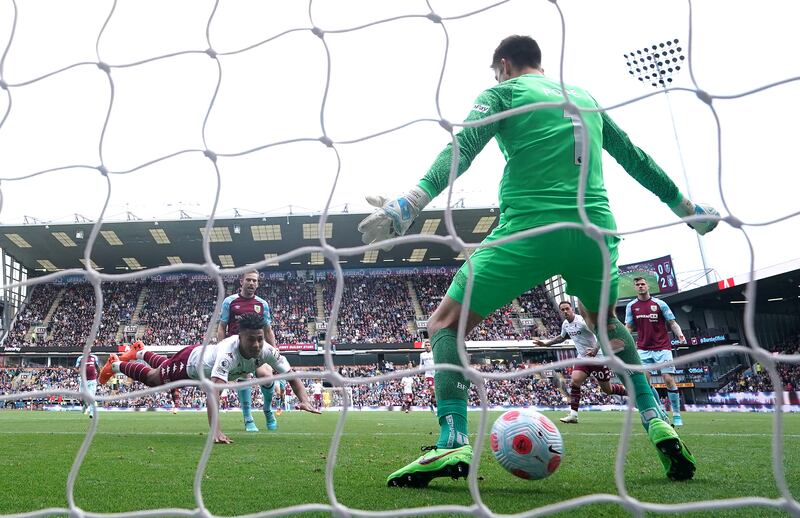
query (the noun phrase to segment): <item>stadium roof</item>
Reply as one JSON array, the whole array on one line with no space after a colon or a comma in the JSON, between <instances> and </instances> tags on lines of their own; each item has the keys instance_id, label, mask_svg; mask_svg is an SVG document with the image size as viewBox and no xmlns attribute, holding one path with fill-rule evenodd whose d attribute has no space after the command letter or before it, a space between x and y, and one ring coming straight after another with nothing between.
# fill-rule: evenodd
<instances>
[{"instance_id":1,"label":"stadium roof","mask_svg":"<svg viewBox=\"0 0 800 518\"><path fill-rule=\"evenodd\" d=\"M180 263L203 263L202 242L207 219L188 219L176 220L107 222L103 224L93 247L91 258L96 268L110 274ZM300 247L319 245L318 228L320 214L216 219L210 236L212 260L221 267L238 267L283 254ZM91 221L69 224L38 224L0 225L0 248L24 266L32 277L63 269L82 268L84 248L93 226ZM463 255L448 246L431 241L397 245L390 251L379 250L341 258L343 268L421 266L454 266L463 263ZM469 243L479 243L497 224L498 209L487 208L453 209L452 213L457 236ZM339 248L363 246L356 226L367 214L328 214L325 231L328 244ZM423 211L408 231L408 235L422 233L446 236L443 210ZM308 269L330 269L332 265L317 254L305 254L275 265L277 270Z\"/></svg>"},{"instance_id":2,"label":"stadium roof","mask_svg":"<svg viewBox=\"0 0 800 518\"><path fill-rule=\"evenodd\" d=\"M793 270L767 277L757 278L756 283L756 303L757 311L763 313L798 315L800 311L800 270ZM732 282L733 278L716 283L665 297L675 312L675 305L683 304L701 308L729 310L736 307L744 309L747 302L745 295L747 281L741 282Z\"/></svg>"}]
</instances>

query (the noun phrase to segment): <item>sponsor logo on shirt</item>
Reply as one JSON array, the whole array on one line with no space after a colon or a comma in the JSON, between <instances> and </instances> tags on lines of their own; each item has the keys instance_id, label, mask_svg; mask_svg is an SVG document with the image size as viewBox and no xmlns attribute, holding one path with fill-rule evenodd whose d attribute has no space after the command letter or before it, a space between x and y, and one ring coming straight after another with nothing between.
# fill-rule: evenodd
<instances>
[{"instance_id":1,"label":"sponsor logo on shirt","mask_svg":"<svg viewBox=\"0 0 800 518\"><path fill-rule=\"evenodd\" d=\"M472 110L481 113L487 113L490 109L490 107L486 105L476 103L475 105L474 103Z\"/></svg>"}]
</instances>

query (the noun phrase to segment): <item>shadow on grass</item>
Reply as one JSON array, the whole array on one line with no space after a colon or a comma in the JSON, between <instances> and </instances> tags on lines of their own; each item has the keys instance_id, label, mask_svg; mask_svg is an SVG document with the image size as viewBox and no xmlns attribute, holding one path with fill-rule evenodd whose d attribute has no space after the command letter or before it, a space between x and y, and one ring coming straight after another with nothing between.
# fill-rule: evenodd
<instances>
[{"instance_id":1,"label":"shadow on grass","mask_svg":"<svg viewBox=\"0 0 800 518\"><path fill-rule=\"evenodd\" d=\"M644 477L626 481L626 486L630 494L643 489L650 488L664 489L665 484L670 484L670 486L676 489L691 489L695 490L699 488L707 487L715 489L719 487L719 481L714 481L701 476L697 476L691 480L681 481L671 481L663 477Z\"/></svg>"},{"instance_id":2,"label":"shadow on grass","mask_svg":"<svg viewBox=\"0 0 800 518\"><path fill-rule=\"evenodd\" d=\"M534 488L516 487L501 488L499 487L480 487L479 483L480 494L484 500L495 497L498 498L519 495L530 497ZM429 493L448 494L458 495L463 494L469 494L469 489L467 485L461 486L440 486L432 485L427 488L414 491L424 491ZM535 490L537 497L550 495L555 496L562 496L565 491L557 491L549 490L543 486L541 486Z\"/></svg>"}]
</instances>

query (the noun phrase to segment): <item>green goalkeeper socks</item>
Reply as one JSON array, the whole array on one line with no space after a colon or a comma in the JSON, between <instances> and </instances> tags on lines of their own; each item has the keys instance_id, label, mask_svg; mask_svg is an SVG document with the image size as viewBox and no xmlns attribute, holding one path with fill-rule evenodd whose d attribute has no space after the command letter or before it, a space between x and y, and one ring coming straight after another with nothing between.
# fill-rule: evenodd
<instances>
[{"instance_id":1,"label":"green goalkeeper socks","mask_svg":"<svg viewBox=\"0 0 800 518\"><path fill-rule=\"evenodd\" d=\"M440 436L436 446L440 448L453 448L468 444L467 411L467 401L470 383L460 372L445 370L437 370L434 377L435 385L435 394L438 405L437 413L440 426ZM431 341L434 363L438 365L445 364L462 365L458 352L457 335L455 331L450 329L442 329L433 334Z\"/></svg>"},{"instance_id":2,"label":"green goalkeeper socks","mask_svg":"<svg viewBox=\"0 0 800 518\"><path fill-rule=\"evenodd\" d=\"M648 382L644 373L639 371L628 371L634 386L634 393L642 422L643 427L648 431L650 419L660 418L668 422L668 418L656 399L653 395L654 390ZM610 340L621 340L624 344L624 348L616 353L617 357L627 364L636 365L641 365L633 338L629 331L617 318L613 317L608 320L608 335Z\"/></svg>"},{"instance_id":3,"label":"green goalkeeper socks","mask_svg":"<svg viewBox=\"0 0 800 518\"><path fill-rule=\"evenodd\" d=\"M448 400L439 402L438 408L440 435L435 447L447 449L456 448L468 444L467 404L467 400Z\"/></svg>"},{"instance_id":4,"label":"green goalkeeper socks","mask_svg":"<svg viewBox=\"0 0 800 518\"><path fill-rule=\"evenodd\" d=\"M656 402L661 406L661 402L660 397L655 387L652 386L652 383L651 386L651 391Z\"/></svg>"}]
</instances>

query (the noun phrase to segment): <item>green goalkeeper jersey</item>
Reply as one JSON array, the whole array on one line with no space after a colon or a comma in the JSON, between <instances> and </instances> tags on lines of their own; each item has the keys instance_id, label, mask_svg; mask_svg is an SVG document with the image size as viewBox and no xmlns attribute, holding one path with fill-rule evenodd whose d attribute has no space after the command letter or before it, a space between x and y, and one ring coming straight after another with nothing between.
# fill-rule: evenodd
<instances>
[{"instance_id":1,"label":"green goalkeeper jersey","mask_svg":"<svg viewBox=\"0 0 800 518\"><path fill-rule=\"evenodd\" d=\"M591 221L604 228L615 229L603 180L601 150L606 149L632 177L670 206L680 200L680 193L674 183L649 156L631 143L627 136L605 113L583 111L582 118L565 110L563 106L537 109L476 127L465 128L456 135L460 150L458 174L462 174L492 137L496 139L507 162L499 188L500 221L510 232L563 221L580 222L577 206L581 162L587 162L588 172L585 194L585 208ZM527 74L504 82L480 93L466 121L474 121L515 108L536 103L560 103L564 101L560 83L537 74ZM419 184L432 198L447 188L452 158L451 143L438 156L431 168ZM570 101L582 109L597 109L597 103L587 91L576 87L566 86ZM587 153L583 154L583 140L586 135L588 139Z\"/></svg>"}]
</instances>

